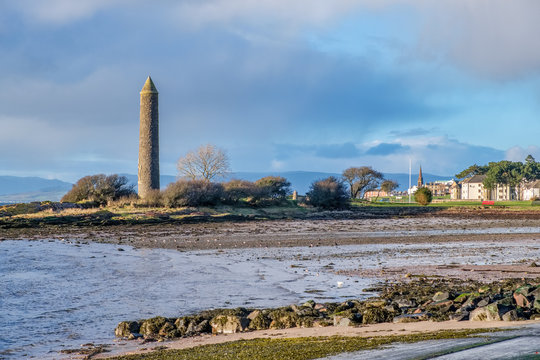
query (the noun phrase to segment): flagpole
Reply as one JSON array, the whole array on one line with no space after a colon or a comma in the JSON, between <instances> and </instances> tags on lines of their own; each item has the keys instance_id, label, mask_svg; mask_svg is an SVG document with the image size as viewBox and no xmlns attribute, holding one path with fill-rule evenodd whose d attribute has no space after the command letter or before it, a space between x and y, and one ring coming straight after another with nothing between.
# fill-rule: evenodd
<instances>
[{"instance_id":1,"label":"flagpole","mask_svg":"<svg viewBox=\"0 0 540 360\"><path fill-rule=\"evenodd\" d=\"M411 180L412 162L411 158L409 158L409 186L408 191L409 199L409 203L411 203L411 184L412 186Z\"/></svg>"}]
</instances>

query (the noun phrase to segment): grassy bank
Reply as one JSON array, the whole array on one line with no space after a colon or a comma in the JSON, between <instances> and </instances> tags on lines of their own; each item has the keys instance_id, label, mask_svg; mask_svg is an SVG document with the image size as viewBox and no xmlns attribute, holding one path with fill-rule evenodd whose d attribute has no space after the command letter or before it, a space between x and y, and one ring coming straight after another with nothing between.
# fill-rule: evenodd
<instances>
[{"instance_id":1,"label":"grassy bank","mask_svg":"<svg viewBox=\"0 0 540 360\"><path fill-rule=\"evenodd\" d=\"M316 337L281 339L259 339L231 342L179 350L161 350L150 353L117 357L111 358L119 360L204 360L279 360L283 359L294 360L303 360L314 359L349 352L377 349L395 343L410 343L429 340L435 340L465 338L471 336L475 336L479 338L478 344L485 343L486 337L477 335L479 334L501 330L471 329L472 330L443 331L397 336L357 337L336 336L330 337Z\"/></svg>"},{"instance_id":2,"label":"grassy bank","mask_svg":"<svg viewBox=\"0 0 540 360\"><path fill-rule=\"evenodd\" d=\"M67 207L63 204L47 202L10 205L0 207L0 229L16 229L72 226L77 227L156 224L186 224L210 222L294 219L362 219L425 216L484 216L505 218L520 215L535 218L540 217L540 206L531 206L529 202L502 202L492 206L483 207L480 202L451 202L435 203L428 206L420 206L416 204L353 202L348 210L322 210L297 204L291 200L282 205L262 207L236 206L224 206L189 208L144 207L129 205L114 205L97 208Z\"/></svg>"}]
</instances>

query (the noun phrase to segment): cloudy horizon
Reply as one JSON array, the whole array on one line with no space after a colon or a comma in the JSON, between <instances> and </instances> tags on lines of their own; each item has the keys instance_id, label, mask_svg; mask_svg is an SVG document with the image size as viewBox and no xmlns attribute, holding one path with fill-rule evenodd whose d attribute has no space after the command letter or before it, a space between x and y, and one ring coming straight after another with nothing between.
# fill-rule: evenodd
<instances>
[{"instance_id":1,"label":"cloudy horizon","mask_svg":"<svg viewBox=\"0 0 540 360\"><path fill-rule=\"evenodd\" d=\"M386 173L407 173L410 159L427 173L452 176L470 165L502 160L523 161L529 153L540 160L540 48L535 45L540 27L535 15L540 11L539 1L395 0L317 0L289 2L282 0L162 0L149 3L141 0L50 0L10 0L0 3L0 64L2 68L0 106L0 175L37 176L72 181L92 173L137 173L139 92L149 74L160 92L160 154L162 174L176 175L175 161L188 151L210 142L228 151L233 172L307 171L340 172L347 167L368 165Z\"/></svg>"}]
</instances>

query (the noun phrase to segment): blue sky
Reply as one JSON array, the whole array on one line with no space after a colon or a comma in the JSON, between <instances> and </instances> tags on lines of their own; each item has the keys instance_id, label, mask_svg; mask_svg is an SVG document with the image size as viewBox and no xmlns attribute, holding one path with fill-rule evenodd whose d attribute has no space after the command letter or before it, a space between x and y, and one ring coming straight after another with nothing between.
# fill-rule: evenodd
<instances>
[{"instance_id":1,"label":"blue sky","mask_svg":"<svg viewBox=\"0 0 540 360\"><path fill-rule=\"evenodd\" d=\"M140 0L8 0L0 3L0 128L0 175L42 176L73 181L85 175L95 173L137 173L139 92L147 76L151 75L160 93L161 173L176 175L175 163L180 156L204 143L213 143L227 150L234 171L281 171L298 170L340 172L347 167L368 165L385 172L408 172L409 157L426 172L451 176L469 165L505 159L522 161L528 153L540 160L540 50L538 46L540 2L533 0L414 0L306 0L293 2L281 0L165 0L148 2Z\"/></svg>"}]
</instances>

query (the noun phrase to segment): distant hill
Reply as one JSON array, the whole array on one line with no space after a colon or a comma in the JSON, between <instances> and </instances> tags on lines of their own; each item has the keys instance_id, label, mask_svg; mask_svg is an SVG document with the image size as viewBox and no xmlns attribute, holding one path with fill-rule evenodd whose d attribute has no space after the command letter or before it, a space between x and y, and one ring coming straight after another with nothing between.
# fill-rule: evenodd
<instances>
[{"instance_id":1,"label":"distant hill","mask_svg":"<svg viewBox=\"0 0 540 360\"><path fill-rule=\"evenodd\" d=\"M72 188L72 184L70 183L55 179L46 179L38 177L27 177L5 176L0 176L0 203L23 202L49 200L54 201L58 201L61 197L64 194Z\"/></svg>"}]
</instances>

